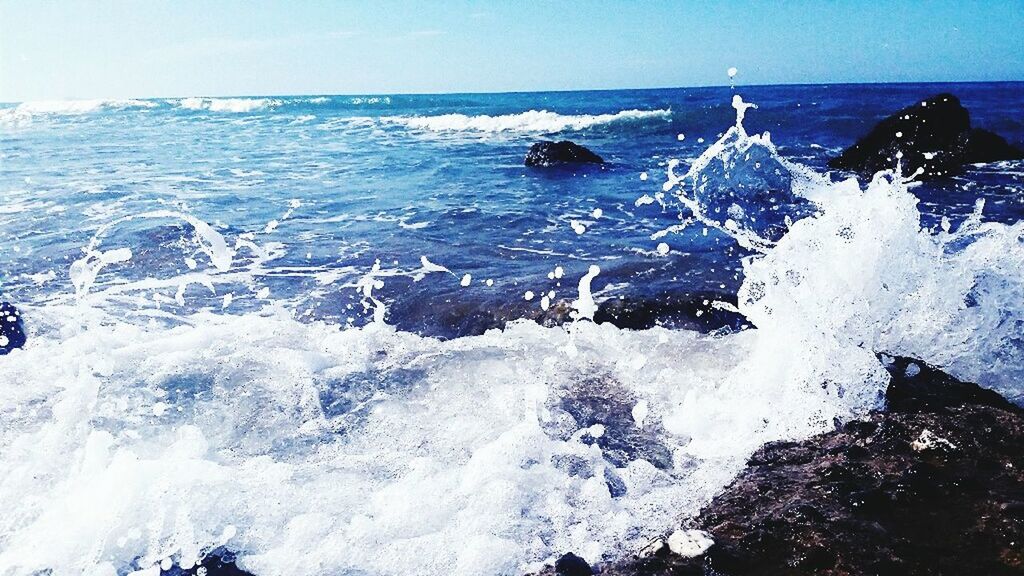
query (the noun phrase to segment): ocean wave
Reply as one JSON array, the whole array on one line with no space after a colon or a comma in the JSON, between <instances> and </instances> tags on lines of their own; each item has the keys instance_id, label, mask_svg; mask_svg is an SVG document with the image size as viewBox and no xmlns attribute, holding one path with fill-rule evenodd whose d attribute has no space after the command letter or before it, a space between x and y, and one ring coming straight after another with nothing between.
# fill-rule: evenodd
<instances>
[{"instance_id":1,"label":"ocean wave","mask_svg":"<svg viewBox=\"0 0 1024 576\"><path fill-rule=\"evenodd\" d=\"M196 111L205 110L213 112L245 113L259 110L270 109L282 106L286 102L282 99L268 98L220 98L190 97L170 102L182 109Z\"/></svg>"},{"instance_id":2,"label":"ocean wave","mask_svg":"<svg viewBox=\"0 0 1024 576\"><path fill-rule=\"evenodd\" d=\"M471 116L457 113L432 116L391 116L379 118L382 123L401 125L411 129L435 132L479 132L486 133L519 132L549 133L571 130L582 130L602 125L658 120L667 121L671 118L671 110L666 109L650 110L630 109L611 114L585 115L564 115L544 110L532 110L517 114L497 115L481 115Z\"/></svg>"},{"instance_id":3,"label":"ocean wave","mask_svg":"<svg viewBox=\"0 0 1024 576\"><path fill-rule=\"evenodd\" d=\"M0 109L0 122L12 122L16 123L29 122L36 116L77 116L107 110L149 109L157 107L158 103L150 100L134 99L88 99L86 100L61 100L29 101L21 103L12 108Z\"/></svg>"},{"instance_id":4,"label":"ocean wave","mask_svg":"<svg viewBox=\"0 0 1024 576\"><path fill-rule=\"evenodd\" d=\"M168 104L182 110L236 113L247 113L268 110L290 109L296 107L323 107L332 108L336 106L387 105L391 103L391 98L386 96L362 96L340 99L336 96L302 96L280 97L240 97L236 98L220 97L193 96L189 97L167 100Z\"/></svg>"},{"instance_id":5,"label":"ocean wave","mask_svg":"<svg viewBox=\"0 0 1024 576\"><path fill-rule=\"evenodd\" d=\"M390 105L392 101L390 97L386 96L367 96L363 97L353 97L348 100L349 104L357 106L364 105Z\"/></svg>"},{"instance_id":6,"label":"ocean wave","mask_svg":"<svg viewBox=\"0 0 1024 576\"><path fill-rule=\"evenodd\" d=\"M635 331L584 321L553 329L522 321L484 335L445 341L398 331L388 325L372 292L389 272L377 267L353 286L374 302L376 321L361 329L298 321L279 306L241 315L199 313L163 322L131 322L85 305L27 309L41 329L29 347L4 358L0 379L20 383L0 396L0 413L8 415L0 451L8 488L0 493L0 572L113 573L133 563L144 568L170 562L189 567L206 551L223 545L239 554L239 565L256 573L482 574L529 573L569 549L591 560L621 558L697 511L741 469L750 453L766 441L806 438L878 407L889 378L875 353L907 353L1019 399L1024 350L1019 346L1024 224L1010 226L970 220L955 231L922 231L915 200L902 181L881 176L864 191L854 182L815 181L818 212L794 223L784 237L747 262L738 307L757 328L717 337L659 328ZM578 310L594 305L588 286L601 271L594 266L579 282ZM424 260L423 273L449 270Z\"/></svg>"},{"instance_id":7,"label":"ocean wave","mask_svg":"<svg viewBox=\"0 0 1024 576\"><path fill-rule=\"evenodd\" d=\"M660 328L633 331L583 320L553 329L523 321L477 336L444 341L396 330L384 323L383 303L372 296L390 273L378 264L352 287L373 304L375 321L360 329L298 320L264 291L265 309L240 315L203 313L180 316L154 309L140 321L107 313L89 289L98 274L130 261L128 252L99 252L100 229L74 270L80 302L25 309L36 328L32 342L0 362L0 381L18 383L0 390L0 467L6 473L0 503L0 573L107 574L193 565L205 552L222 546L237 553L240 566L257 574L528 574L570 549L592 562L624 557L700 510L764 442L806 438L878 407L889 378L876 353L908 354L1021 400L1024 360L1019 328L1024 322L1024 226L981 222L982 206L957 229L922 230L917 201L897 174L882 173L866 187L805 172L798 190L816 209L787 224L781 239L760 239L752 218L711 219L718 197L687 197L702 190L671 174L664 189L694 204L696 217L751 246L736 307L756 328L714 337ZM714 184L719 164L740 170L792 168L748 151L775 155L767 135L748 136L739 123L695 163L691 180ZM184 214L160 212L139 217L185 219L213 268L210 279L237 269L229 238ZM577 318L595 307L590 287L601 271L594 265L578 282ZM420 273L460 274L423 258Z\"/></svg>"},{"instance_id":8,"label":"ocean wave","mask_svg":"<svg viewBox=\"0 0 1024 576\"><path fill-rule=\"evenodd\" d=\"M756 341L750 334L724 342L660 329L636 332L583 323L572 331L526 323L477 337L441 342L375 324L362 330L296 322L286 314L196 315L174 328L128 324L69 309L31 310L40 323L67 327L38 337L32 347L5 359L1 372L22 385L0 399L5 415L21 404L35 406L8 420L0 454L9 487L0 497L9 514L0 520L0 571L52 568L55 574L88 573L97 561L114 570L136 560L145 567L168 558L187 566L209 548L224 545L242 554L241 564L257 573L342 573L357 569L376 574L410 574L405 558L416 557L417 574L518 573L564 550L579 550L588 557L615 556L670 527L680 511L694 512L742 466L742 459L759 442L777 437L779 429L764 426L761 407L739 383L755 384L739 376L735 386L722 386ZM795 400L825 394L785 387L772 417L790 434L807 435L822 428ZM635 434L651 459L625 455L616 467L606 462L594 441L605 434ZM600 426L571 419L595 392L613 400L626 419ZM614 480L627 491L613 498L606 485ZM75 321L92 328L68 332ZM324 549L325 539L345 545Z\"/></svg>"}]
</instances>

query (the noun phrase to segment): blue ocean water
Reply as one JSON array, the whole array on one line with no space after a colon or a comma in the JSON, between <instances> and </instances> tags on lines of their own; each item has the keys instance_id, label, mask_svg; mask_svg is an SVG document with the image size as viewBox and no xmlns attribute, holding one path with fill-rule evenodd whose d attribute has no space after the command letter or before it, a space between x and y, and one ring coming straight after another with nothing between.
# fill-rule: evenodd
<instances>
[{"instance_id":1,"label":"blue ocean water","mask_svg":"<svg viewBox=\"0 0 1024 576\"><path fill-rule=\"evenodd\" d=\"M532 573L570 551L595 564L622 559L674 530L719 492L764 442L806 439L880 407L889 378L880 357L910 356L1024 402L1024 163L1011 161L972 166L955 178L919 183L884 171L869 183L827 170L825 162L891 112L940 92L952 91L971 112L973 123L1019 144L1024 138L1024 83L736 87L483 95L196 98L18 103L0 107L0 298L18 304L29 341L0 360L0 574L156 576L194 569L203 558L223 554L254 575L514 575ZM572 139L607 159L601 166L537 169L522 165L528 147L541 139ZM633 302L651 322L620 326L599 320L602 305ZM729 181L773 188L735 200ZM515 319L569 320L559 327L539 324ZM761 238L764 224L782 229Z\"/></svg>"},{"instance_id":2,"label":"blue ocean water","mask_svg":"<svg viewBox=\"0 0 1024 576\"><path fill-rule=\"evenodd\" d=\"M537 314L539 299L524 301L525 291L572 299L576 286L547 276L557 266L576 279L594 262L603 269L594 289L609 297L644 299L666 294L733 295L740 283L739 260L745 253L721 232L693 228L666 240L672 251L660 255L652 235L680 217L656 204L636 206L637 198L659 192L668 158L694 159L732 123L731 95L736 91L760 107L747 120L749 132L769 131L782 156L818 169L886 114L943 90L958 94L976 124L1016 142L1024 141L1024 83L793 86L460 95L265 97L21 104L3 107L0 137L0 272L6 297L21 302L44 302L73 292L67 271L99 228L119 219L160 209L190 214L230 235L246 234L280 248L261 258L240 250L254 273L212 292L196 283L184 290L184 307L174 301L177 286L162 287L169 308L221 310L223 293L234 294L229 313L263 305L257 295L264 287L301 317L361 325L372 315L357 305L362 295L352 286L379 259L383 270L415 270L422 255L454 272L445 279L415 283L410 276L391 276L375 294L388 306L388 322L405 329L447 337L477 332L501 319ZM1010 223L1024 217L1024 181L1019 167L979 167L956 179L917 186L926 226L935 226L943 215L962 220L979 196L988 199L986 218ZM138 219L118 224L103 233L102 248L136 247L132 262L102 271L92 292L151 277L170 278L187 272L184 223L170 219ZM551 170L525 168L522 161L528 146L541 139L570 139L590 147L609 162L603 167ZM135 308L140 290L122 289L114 300ZM464 273L472 276L468 288L459 283ZM586 227L577 235L574 220Z\"/></svg>"}]
</instances>

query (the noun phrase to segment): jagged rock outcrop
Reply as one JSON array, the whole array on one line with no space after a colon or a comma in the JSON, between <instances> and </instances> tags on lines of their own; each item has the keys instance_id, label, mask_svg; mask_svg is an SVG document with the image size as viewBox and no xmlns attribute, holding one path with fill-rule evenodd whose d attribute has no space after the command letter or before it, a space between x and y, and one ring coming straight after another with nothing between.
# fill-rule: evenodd
<instances>
[{"instance_id":1,"label":"jagged rock outcrop","mask_svg":"<svg viewBox=\"0 0 1024 576\"><path fill-rule=\"evenodd\" d=\"M866 135L829 162L830 167L859 173L868 178L878 171L894 168L899 155L904 175L914 174L920 170L919 179L930 179L959 174L967 164L1024 159L1024 151L1009 144L1001 136L985 130L971 127L969 114L955 95L944 93L905 108L881 121Z\"/></svg>"},{"instance_id":2,"label":"jagged rock outcrop","mask_svg":"<svg viewBox=\"0 0 1024 576\"><path fill-rule=\"evenodd\" d=\"M750 458L747 469L683 529L706 531L715 542L707 551L692 558L673 553L667 544L657 542L631 560L596 568L604 575L692 575L715 576L768 575L998 575L1024 574L1024 422L1024 412L994 392L958 380L920 362L898 358L885 358L893 378L887 393L888 409L803 442L782 442L765 445Z\"/></svg>"}]
</instances>

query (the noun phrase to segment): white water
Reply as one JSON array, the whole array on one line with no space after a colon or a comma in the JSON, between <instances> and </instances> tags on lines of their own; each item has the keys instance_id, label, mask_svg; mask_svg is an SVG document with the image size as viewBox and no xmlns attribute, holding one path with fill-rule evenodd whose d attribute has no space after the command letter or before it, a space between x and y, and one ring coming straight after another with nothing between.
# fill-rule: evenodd
<instances>
[{"instance_id":1,"label":"white water","mask_svg":"<svg viewBox=\"0 0 1024 576\"><path fill-rule=\"evenodd\" d=\"M90 100L56 100L23 102L14 108L0 109L0 126L7 124L19 125L30 123L35 116L61 116L86 114L105 109L128 109L133 108L144 109L157 107L157 103L151 101L134 99L92 99Z\"/></svg>"},{"instance_id":2,"label":"white water","mask_svg":"<svg viewBox=\"0 0 1024 576\"><path fill-rule=\"evenodd\" d=\"M279 99L259 98L208 98L190 97L173 102L181 108L189 110L208 110L212 112L220 112L243 113L272 108L280 106L285 102Z\"/></svg>"},{"instance_id":3,"label":"white water","mask_svg":"<svg viewBox=\"0 0 1024 576\"><path fill-rule=\"evenodd\" d=\"M521 574L570 550L594 562L619 557L668 532L728 482L754 448L769 440L806 437L876 407L888 379L874 352L910 354L1020 399L1023 356L1020 327L1024 317L1024 224L1008 226L973 220L951 231L921 231L915 199L900 181L884 174L863 191L852 181L835 183L808 174L801 193L817 201L817 214L796 222L779 242L756 242L762 254L748 261L738 307L758 329L717 337L660 329L627 331L582 320L566 328L545 328L525 321L476 337L442 341L395 331L380 321L358 330L298 321L274 302L261 312L238 316L204 313L165 323L132 324L83 303L23 311L36 333L29 346L0 360L0 468L0 574L113 574L131 565L150 570L168 560L190 567L205 551L222 544L239 553L241 566L258 574ZM670 456L662 470L646 459L645 448L617 469L591 440L638 431L644 447L662 446ZM574 421L566 407L591 393L621 404L628 420L589 427ZM713 148L717 159L767 137L729 134ZM389 272L377 268L356 285L377 312L373 291ZM592 271L580 281L577 314L588 317ZM611 497L604 470L620 478L626 495ZM450 271L424 258L418 274ZM209 245L212 263L227 253ZM686 193L674 177L668 191Z\"/></svg>"},{"instance_id":4,"label":"white water","mask_svg":"<svg viewBox=\"0 0 1024 576\"><path fill-rule=\"evenodd\" d=\"M434 132L479 132L486 133L509 132L524 132L545 133L569 130L581 130L595 126L623 122L636 122L657 119L670 120L671 110L624 110L611 114L589 115L564 115L544 110L531 110L524 113L493 116L487 115L470 116L462 114L447 114L435 116L393 116L380 118L381 122L401 125L413 129Z\"/></svg>"}]
</instances>

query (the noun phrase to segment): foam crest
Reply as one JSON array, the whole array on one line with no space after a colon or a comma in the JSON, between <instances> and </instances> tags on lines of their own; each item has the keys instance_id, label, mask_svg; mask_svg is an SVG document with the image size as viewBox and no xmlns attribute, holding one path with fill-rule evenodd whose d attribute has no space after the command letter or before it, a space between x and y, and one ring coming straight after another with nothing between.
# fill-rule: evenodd
<instances>
[{"instance_id":1,"label":"foam crest","mask_svg":"<svg viewBox=\"0 0 1024 576\"><path fill-rule=\"evenodd\" d=\"M434 116L396 116L379 118L381 122L400 125L416 130L435 132L479 132L486 133L519 132L550 133L571 130L581 130L603 125L656 120L669 121L671 116L671 110L640 110L632 109L610 114L588 115L564 115L544 110L531 110L524 113L492 116L488 115L469 116L462 114L449 114Z\"/></svg>"},{"instance_id":2,"label":"foam crest","mask_svg":"<svg viewBox=\"0 0 1024 576\"><path fill-rule=\"evenodd\" d=\"M52 569L54 574L108 573L170 562L189 567L209 549L223 544L241 554L240 564L256 573L497 574L528 571L570 549L593 561L621 556L672 525L680 512L695 512L740 466L751 449L781 432L799 436L819 430L835 416L820 388L773 381L764 407L752 402L746 379L757 371L744 363L756 341L749 332L724 341L662 329L634 332L583 322L568 330L521 323L485 335L446 342L398 332L382 324L340 331L334 325L297 323L282 312L240 316L200 314L173 328L126 324L89 309L55 307L26 312L49 329L0 365L3 379L20 385L4 388L0 408L7 421L0 451L7 480L0 489L0 573ZM598 399L613 410L597 430L591 415ZM823 410L809 418L798 399L817 399ZM648 412L641 427L631 414L642 402Z\"/></svg>"},{"instance_id":3,"label":"foam crest","mask_svg":"<svg viewBox=\"0 0 1024 576\"><path fill-rule=\"evenodd\" d=\"M831 362L837 362L839 351L858 347L867 352L883 352L917 357L965 379L993 388L1020 404L1024 399L1024 342L1020 330L1024 320L1024 222L1011 225L981 222L981 208L955 231L922 230L916 199L906 188L907 184L892 174L879 175L863 192L852 180L834 185L817 203L822 214L797 222L772 250L744 266L747 277L740 292L740 309L763 332L783 333L819 350Z\"/></svg>"},{"instance_id":4,"label":"foam crest","mask_svg":"<svg viewBox=\"0 0 1024 576\"><path fill-rule=\"evenodd\" d=\"M107 110L149 109L157 107L158 103L153 101L136 99L91 99L89 100L59 100L23 102L12 108L0 109L0 123L11 123L15 124L30 123L35 116L77 116Z\"/></svg>"},{"instance_id":5,"label":"foam crest","mask_svg":"<svg viewBox=\"0 0 1024 576\"><path fill-rule=\"evenodd\" d=\"M172 102L182 109L189 110L207 110L213 112L245 113L276 108L281 106L285 103L282 99L264 98L211 98L191 97L182 99Z\"/></svg>"},{"instance_id":6,"label":"foam crest","mask_svg":"<svg viewBox=\"0 0 1024 576\"><path fill-rule=\"evenodd\" d=\"M744 281L739 292L740 310L767 339L792 349L810 351L805 369L815 371L820 381L841 382L843 374L879 374L876 352L915 356L962 378L988 386L1019 402L1024 398L1024 342L1019 329L1024 323L1024 224L982 223L983 200L978 203L974 214L953 232L947 222L938 232L922 229L916 198L898 169L877 174L865 191L853 179L837 182L781 158L767 134L748 136L742 124L746 111L754 107L736 96L732 102L737 112L737 123L691 165L683 177L674 176L675 162L670 164L664 190L673 192L699 222L716 227L759 254L744 260ZM872 387L855 386L865 395ZM866 395L853 405L871 401Z\"/></svg>"}]
</instances>

